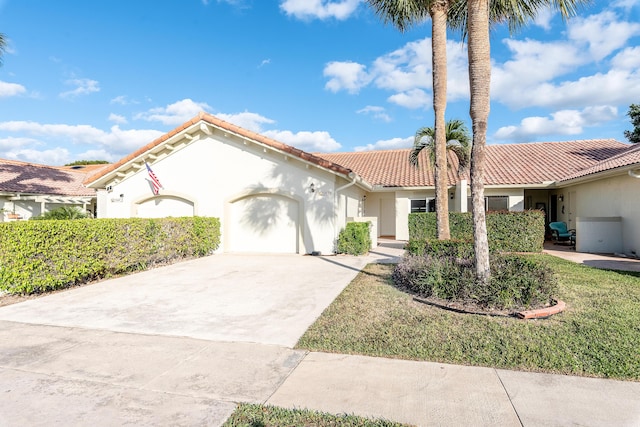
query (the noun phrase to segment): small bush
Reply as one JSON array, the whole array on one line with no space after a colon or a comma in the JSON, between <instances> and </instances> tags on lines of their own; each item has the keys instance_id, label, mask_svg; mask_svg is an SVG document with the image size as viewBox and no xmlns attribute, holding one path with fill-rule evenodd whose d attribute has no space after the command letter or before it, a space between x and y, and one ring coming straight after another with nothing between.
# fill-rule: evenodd
<instances>
[{"instance_id":1,"label":"small bush","mask_svg":"<svg viewBox=\"0 0 640 427\"><path fill-rule=\"evenodd\" d=\"M31 220L66 220L83 219L88 217L87 213L79 207L75 206L63 206L58 208L51 211L45 212L43 215L31 218Z\"/></svg>"},{"instance_id":2,"label":"small bush","mask_svg":"<svg viewBox=\"0 0 640 427\"><path fill-rule=\"evenodd\" d=\"M425 297L431 296L447 300L470 301L481 306L502 309L518 309L544 305L550 302L557 289L557 282L551 269L545 264L522 255L491 255L491 279L488 285L478 285L475 280L475 265L472 257L459 257L460 252L451 253L455 245L443 246L440 254L427 254L423 256L407 255L396 267L393 274L393 281L398 286Z\"/></svg>"},{"instance_id":3,"label":"small bush","mask_svg":"<svg viewBox=\"0 0 640 427\"><path fill-rule=\"evenodd\" d=\"M348 222L345 228L340 232L337 247L337 252L352 255L362 255L368 253L372 243L369 232L370 232L371 222Z\"/></svg>"}]
</instances>

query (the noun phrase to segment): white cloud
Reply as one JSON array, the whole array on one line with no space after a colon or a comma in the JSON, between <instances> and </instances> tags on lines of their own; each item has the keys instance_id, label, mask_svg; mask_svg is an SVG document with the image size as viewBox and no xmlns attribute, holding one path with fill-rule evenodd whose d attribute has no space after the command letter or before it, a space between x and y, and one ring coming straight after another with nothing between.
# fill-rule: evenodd
<instances>
[{"instance_id":1,"label":"white cloud","mask_svg":"<svg viewBox=\"0 0 640 427\"><path fill-rule=\"evenodd\" d=\"M42 141L62 140L72 143L102 147L117 156L125 155L161 136L164 132L153 130L122 130L117 125L112 127L108 132L88 125L47 124L25 121L0 122L0 130L6 132L21 133L37 137L37 145Z\"/></svg>"},{"instance_id":2,"label":"white cloud","mask_svg":"<svg viewBox=\"0 0 640 427\"><path fill-rule=\"evenodd\" d=\"M129 105L134 104L138 104L139 102L134 100L130 100L127 96L123 95L120 95L110 100L110 104Z\"/></svg>"},{"instance_id":3,"label":"white cloud","mask_svg":"<svg viewBox=\"0 0 640 427\"><path fill-rule=\"evenodd\" d=\"M220 113L215 115L220 119L236 125L248 130L258 133L262 132L262 124L273 124L275 121L255 113L247 112L231 114Z\"/></svg>"},{"instance_id":4,"label":"white cloud","mask_svg":"<svg viewBox=\"0 0 640 427\"><path fill-rule=\"evenodd\" d=\"M604 105L600 106L588 107L580 111L576 110L563 110L552 113L550 117L528 117L522 120L519 126L508 126L498 129L494 136L496 139L505 140L514 140L520 142L534 140L538 137L542 137L552 135L577 135L582 133L585 127L597 126L617 118L617 107Z\"/></svg>"},{"instance_id":5,"label":"white cloud","mask_svg":"<svg viewBox=\"0 0 640 427\"><path fill-rule=\"evenodd\" d=\"M6 138L0 138L0 150L8 150L12 148L22 147L32 145L38 144L38 140L30 138L22 137L8 137ZM0 154L0 158L7 157L1 154Z\"/></svg>"},{"instance_id":6,"label":"white cloud","mask_svg":"<svg viewBox=\"0 0 640 427\"><path fill-rule=\"evenodd\" d=\"M49 165L63 165L69 162L71 157L69 151L64 148L57 147L57 148L45 150L25 149L20 149L6 152L5 157L9 159Z\"/></svg>"},{"instance_id":7,"label":"white cloud","mask_svg":"<svg viewBox=\"0 0 640 427\"><path fill-rule=\"evenodd\" d=\"M9 97L19 95L26 92L26 88L19 84L15 83L11 83L0 81L0 97Z\"/></svg>"},{"instance_id":8,"label":"white cloud","mask_svg":"<svg viewBox=\"0 0 640 427\"><path fill-rule=\"evenodd\" d=\"M519 40L505 39L504 43L511 53L513 58L501 64L494 64L492 68L492 80L491 90L492 98L515 108L539 104L534 99L542 98L537 91L537 86L545 83L574 70L578 66L582 65L589 60L574 46L568 43L559 41L547 43L533 40Z\"/></svg>"},{"instance_id":9,"label":"white cloud","mask_svg":"<svg viewBox=\"0 0 640 427\"><path fill-rule=\"evenodd\" d=\"M36 136L63 137L74 143L82 143L86 141L91 141L99 139L105 132L88 125L45 124L41 124L36 122L26 121L9 121L0 123L0 130L8 132L20 132Z\"/></svg>"},{"instance_id":10,"label":"white cloud","mask_svg":"<svg viewBox=\"0 0 640 427\"><path fill-rule=\"evenodd\" d=\"M373 66L376 75L375 82L378 87L398 91L403 91L418 87L422 88L431 86L431 72L432 68L431 59L431 39L428 38L406 43L403 47L376 59Z\"/></svg>"},{"instance_id":11,"label":"white cloud","mask_svg":"<svg viewBox=\"0 0 640 427\"><path fill-rule=\"evenodd\" d=\"M611 3L611 6L627 10L633 9L631 8L636 7L639 5L637 0L616 0Z\"/></svg>"},{"instance_id":12,"label":"white cloud","mask_svg":"<svg viewBox=\"0 0 640 427\"><path fill-rule=\"evenodd\" d=\"M271 63L271 59L266 59L262 60L260 64L259 63L258 68L262 68L263 66L268 65Z\"/></svg>"},{"instance_id":13,"label":"white cloud","mask_svg":"<svg viewBox=\"0 0 640 427\"><path fill-rule=\"evenodd\" d=\"M623 70L627 70L631 72L635 70L640 69L640 49L639 45L634 47L630 47L623 50L613 57L611 63L614 68Z\"/></svg>"},{"instance_id":14,"label":"white cloud","mask_svg":"<svg viewBox=\"0 0 640 427\"><path fill-rule=\"evenodd\" d=\"M425 38L407 43L402 47L375 59L369 68L365 65L353 62L329 62L324 69L324 76L330 78L324 87L333 92L344 90L352 94L356 94L363 88L371 84L378 88L388 90L395 93L389 97L389 101L408 108L424 108L430 104L432 87L431 38ZM468 98L468 73L466 45L452 41L447 41L447 75L448 87L447 96L449 101Z\"/></svg>"},{"instance_id":15,"label":"white cloud","mask_svg":"<svg viewBox=\"0 0 640 427\"><path fill-rule=\"evenodd\" d=\"M368 84L371 80L364 65L353 62L339 62L335 61L327 64L324 69L323 74L325 77L329 77L329 81L325 84L325 88L335 93L341 90L345 90L352 94L358 93L360 89Z\"/></svg>"},{"instance_id":16,"label":"white cloud","mask_svg":"<svg viewBox=\"0 0 640 427\"><path fill-rule=\"evenodd\" d=\"M109 132L103 132L100 138L89 144L96 144L104 147L116 155L121 156L126 155L153 141L165 133L164 132L153 130L138 129L122 130L116 125L111 127Z\"/></svg>"},{"instance_id":17,"label":"white cloud","mask_svg":"<svg viewBox=\"0 0 640 427\"><path fill-rule=\"evenodd\" d=\"M366 106L366 107L356 111L356 113L361 114L372 115L376 119L387 123L392 121L391 117L387 114L385 108L380 106Z\"/></svg>"},{"instance_id":18,"label":"white cloud","mask_svg":"<svg viewBox=\"0 0 640 427\"><path fill-rule=\"evenodd\" d=\"M577 17L568 22L568 36L571 41L587 44L594 59L598 61L606 57L616 50L624 47L630 38L636 35L640 34L640 23L620 21L617 15L611 11L604 11L596 15L591 15L584 18Z\"/></svg>"},{"instance_id":19,"label":"white cloud","mask_svg":"<svg viewBox=\"0 0 640 427\"><path fill-rule=\"evenodd\" d=\"M403 138L394 138L387 140L380 140L373 144L368 144L364 146L359 146L355 147L355 151L387 150L392 149L398 149L409 148L413 146L414 140L414 136Z\"/></svg>"},{"instance_id":20,"label":"white cloud","mask_svg":"<svg viewBox=\"0 0 640 427\"><path fill-rule=\"evenodd\" d=\"M429 108L432 104L432 97L422 89L414 89L393 95L388 98L389 102L411 109L425 108Z\"/></svg>"},{"instance_id":21,"label":"white cloud","mask_svg":"<svg viewBox=\"0 0 640 427\"><path fill-rule=\"evenodd\" d=\"M534 24L548 31L551 27L551 21L555 15L554 11L550 8L546 8L538 13L534 20Z\"/></svg>"},{"instance_id":22,"label":"white cloud","mask_svg":"<svg viewBox=\"0 0 640 427\"><path fill-rule=\"evenodd\" d=\"M287 130L284 131L274 130L263 132L263 135L308 152L326 152L340 150L341 145L330 136L329 132L323 131L316 131L312 132L308 131L303 131L295 133Z\"/></svg>"},{"instance_id":23,"label":"white cloud","mask_svg":"<svg viewBox=\"0 0 640 427\"><path fill-rule=\"evenodd\" d=\"M111 113L108 118L108 120L117 124L125 124L127 123L127 119L124 116L113 113Z\"/></svg>"},{"instance_id":24,"label":"white cloud","mask_svg":"<svg viewBox=\"0 0 640 427\"><path fill-rule=\"evenodd\" d=\"M181 124L191 119L203 111L210 111L211 107L205 103L199 103L187 98L176 102L165 107L153 108L145 112L136 114L134 117L135 120L157 121L167 125L173 126Z\"/></svg>"},{"instance_id":25,"label":"white cloud","mask_svg":"<svg viewBox=\"0 0 640 427\"><path fill-rule=\"evenodd\" d=\"M99 84L96 80L86 79L70 79L64 83L71 86L75 86L75 89L68 91L60 93L59 96L63 98L76 97L76 96L85 95L92 93L99 92L100 90Z\"/></svg>"},{"instance_id":26,"label":"white cloud","mask_svg":"<svg viewBox=\"0 0 640 427\"><path fill-rule=\"evenodd\" d=\"M344 20L348 18L354 13L362 0L340 0L336 1L324 0L285 0L280 2L280 7L288 16L292 16L298 19L305 20L319 19L322 20L333 18L340 20Z\"/></svg>"}]
</instances>

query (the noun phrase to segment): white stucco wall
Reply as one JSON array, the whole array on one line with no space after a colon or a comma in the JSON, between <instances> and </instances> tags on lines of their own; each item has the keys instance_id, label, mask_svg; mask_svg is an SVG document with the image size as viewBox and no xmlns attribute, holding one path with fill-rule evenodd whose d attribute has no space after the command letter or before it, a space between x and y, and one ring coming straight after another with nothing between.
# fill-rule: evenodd
<instances>
[{"instance_id":1,"label":"white stucco wall","mask_svg":"<svg viewBox=\"0 0 640 427\"><path fill-rule=\"evenodd\" d=\"M257 234L269 228L272 220L277 219L269 215L269 209L275 209L277 204L266 202L272 194L274 201L284 198L299 206L300 216L286 214L279 219L295 222L299 239L297 253L309 253L316 251L331 253L334 249L334 237L337 225L344 225L346 216L361 216L358 212L362 191L350 188L337 195L335 189L349 182L312 165L307 165L299 160L256 144L214 132L197 140L150 165L163 187L159 195L170 195L175 201L166 204L167 208L152 216L175 216L185 213L182 207L172 212L171 207L180 198L187 204L193 204L194 215L217 217L221 219L222 242L220 250L230 250L238 244L230 245L233 238L228 229L239 224L232 223L230 215L239 215L237 207L241 204L245 205L242 215L254 215L243 223L245 227L254 227ZM147 216L151 215L148 203L154 203L158 198L153 195L146 168L142 167L136 174L118 183L110 183L112 190L99 196L99 216L104 217L126 217L135 216L142 212ZM337 221L334 205L337 201L338 205ZM287 204L287 209L294 205ZM281 237L289 238L288 234Z\"/></svg>"},{"instance_id":2,"label":"white stucco wall","mask_svg":"<svg viewBox=\"0 0 640 427\"><path fill-rule=\"evenodd\" d=\"M634 178L625 174L573 186L561 189L565 197L564 201L566 216L568 207L568 194L575 194L575 208L574 217L620 217L622 230L622 251L629 254L633 253L640 254L640 179Z\"/></svg>"}]
</instances>

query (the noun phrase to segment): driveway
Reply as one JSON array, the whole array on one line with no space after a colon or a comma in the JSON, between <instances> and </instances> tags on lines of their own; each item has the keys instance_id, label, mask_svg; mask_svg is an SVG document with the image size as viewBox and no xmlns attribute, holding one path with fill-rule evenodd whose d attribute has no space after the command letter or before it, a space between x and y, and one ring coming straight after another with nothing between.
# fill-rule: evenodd
<instances>
[{"instance_id":1,"label":"driveway","mask_svg":"<svg viewBox=\"0 0 640 427\"><path fill-rule=\"evenodd\" d=\"M180 263L90 285L0 308L0 426L20 426L205 425L221 425L239 402L265 403L306 355L305 351L292 349L301 335L368 262L389 260L401 253L399 248L362 257L341 256L319 257L293 255L216 255Z\"/></svg>"},{"instance_id":2,"label":"driveway","mask_svg":"<svg viewBox=\"0 0 640 427\"><path fill-rule=\"evenodd\" d=\"M188 261L90 285L0 308L0 319L15 322L156 335L179 336L216 341L261 343L293 347L304 332L371 258L346 256L320 257L292 255L238 255L222 254Z\"/></svg>"}]
</instances>

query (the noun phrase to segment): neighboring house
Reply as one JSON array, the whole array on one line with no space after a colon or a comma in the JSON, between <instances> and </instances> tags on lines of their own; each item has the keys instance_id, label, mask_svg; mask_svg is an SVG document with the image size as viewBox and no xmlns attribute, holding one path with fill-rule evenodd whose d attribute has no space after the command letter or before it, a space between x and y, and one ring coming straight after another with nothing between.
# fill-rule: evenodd
<instances>
[{"instance_id":1,"label":"neighboring house","mask_svg":"<svg viewBox=\"0 0 640 427\"><path fill-rule=\"evenodd\" d=\"M222 252L332 253L339 232L350 218L373 219L375 235L408 240L408 213L435 210L433 173L425 152L421 154L420 168L409 165L409 149L344 153L311 154L223 121L209 114L201 114L119 161L88 177L85 184L98 190L98 217L155 217L200 215L220 217L222 227ZM486 209L494 210L544 209L549 221L566 221L572 229L582 219L600 218L605 228L618 220L621 237L615 241L617 252L640 251L640 210L638 205L640 181L631 175L640 172L638 149L614 140L590 140L565 142L498 145L487 145L485 180ZM451 157L449 206L451 211L468 211L470 194L467 171L458 172L456 159ZM156 195L145 163L150 166L163 187Z\"/></svg>"},{"instance_id":2,"label":"neighboring house","mask_svg":"<svg viewBox=\"0 0 640 427\"><path fill-rule=\"evenodd\" d=\"M96 191L83 185L83 181L86 177L88 172L95 172L105 165L70 167L55 167L10 160L0 159L0 222L22 220L37 216L62 206L78 206L91 214L95 213L96 201Z\"/></svg>"}]
</instances>

